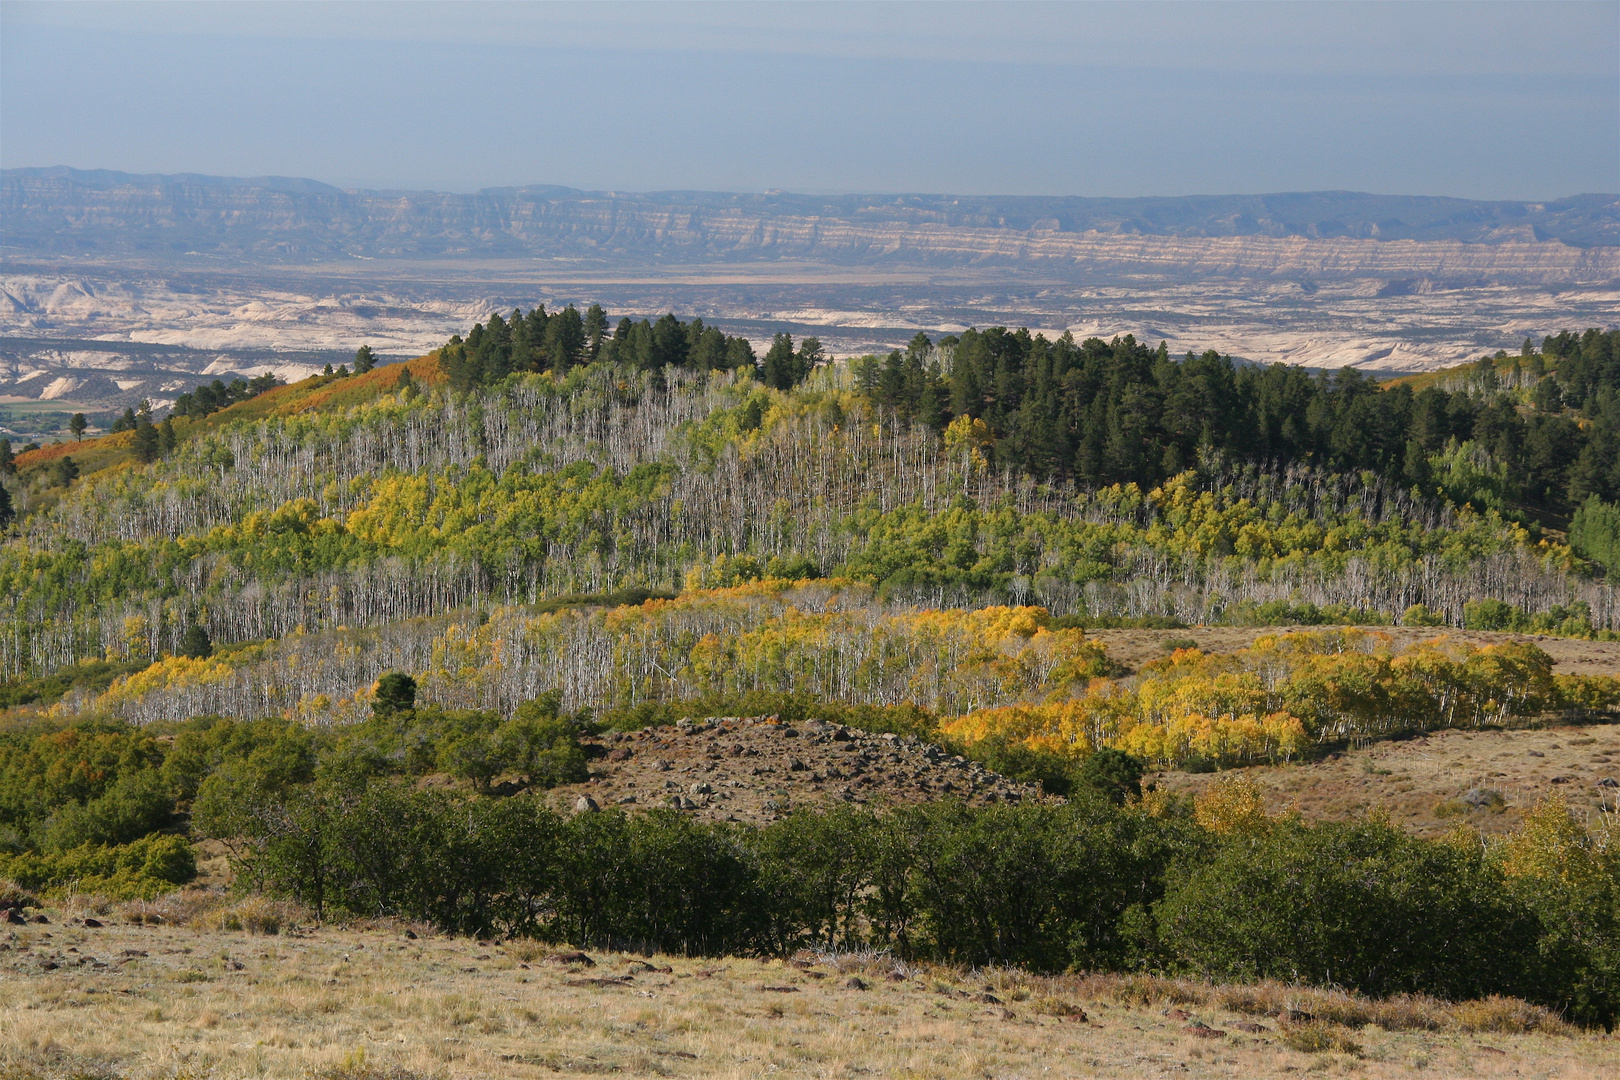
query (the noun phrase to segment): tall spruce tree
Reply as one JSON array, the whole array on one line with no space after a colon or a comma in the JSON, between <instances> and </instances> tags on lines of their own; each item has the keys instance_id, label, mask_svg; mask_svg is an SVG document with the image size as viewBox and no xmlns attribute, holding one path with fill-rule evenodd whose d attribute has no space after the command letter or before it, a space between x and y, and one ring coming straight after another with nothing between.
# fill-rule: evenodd
<instances>
[{"instance_id":1,"label":"tall spruce tree","mask_svg":"<svg viewBox=\"0 0 1620 1080\"><path fill-rule=\"evenodd\" d=\"M784 332L774 335L772 346L765 356L761 373L762 379L769 387L786 391L794 385L798 368L798 359L795 354L793 341L790 334Z\"/></svg>"},{"instance_id":2,"label":"tall spruce tree","mask_svg":"<svg viewBox=\"0 0 1620 1080\"><path fill-rule=\"evenodd\" d=\"M182 639L180 651L182 656L194 659L207 658L213 654L212 642L206 628L193 617L188 620Z\"/></svg>"}]
</instances>

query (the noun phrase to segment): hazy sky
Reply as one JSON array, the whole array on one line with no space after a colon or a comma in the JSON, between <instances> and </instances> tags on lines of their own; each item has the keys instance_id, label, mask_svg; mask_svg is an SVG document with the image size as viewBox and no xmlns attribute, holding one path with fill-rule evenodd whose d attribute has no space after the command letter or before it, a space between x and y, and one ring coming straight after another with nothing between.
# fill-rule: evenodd
<instances>
[{"instance_id":1,"label":"hazy sky","mask_svg":"<svg viewBox=\"0 0 1620 1080\"><path fill-rule=\"evenodd\" d=\"M1450 3L706 3L2 3L0 7L0 164L310 177L345 186L460 190L533 183L625 190L691 189L1114 195L1259 192L1322 189L1529 199L1620 189L1620 2Z\"/></svg>"}]
</instances>

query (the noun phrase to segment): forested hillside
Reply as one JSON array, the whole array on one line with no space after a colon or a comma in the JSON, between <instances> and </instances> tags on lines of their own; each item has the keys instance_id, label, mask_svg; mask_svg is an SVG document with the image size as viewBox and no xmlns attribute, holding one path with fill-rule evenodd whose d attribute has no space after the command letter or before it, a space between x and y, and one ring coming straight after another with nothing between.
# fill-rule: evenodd
<instances>
[{"instance_id":1,"label":"forested hillside","mask_svg":"<svg viewBox=\"0 0 1620 1080\"><path fill-rule=\"evenodd\" d=\"M944 338L937 345L920 334L907 351L854 363L855 381L864 397L903 418L942 431L953 419L970 418L987 424L997 466L1043 478L1071 478L1084 487L1133 482L1149 487L1211 458L1278 465L1305 461L1338 472L1371 471L1402 486L1443 495L1450 503L1508 511L1566 510L1593 495L1613 502L1620 492L1620 332L1549 337L1539 352L1527 340L1522 357L1487 359L1414 388L1403 381L1384 389L1351 367L1328 375L1285 365L1239 366L1211 351L1174 361L1162 344L1156 351L1131 339L1076 342L993 328Z\"/></svg>"},{"instance_id":2,"label":"forested hillside","mask_svg":"<svg viewBox=\"0 0 1620 1080\"><path fill-rule=\"evenodd\" d=\"M181 651L193 626L218 645L539 603L559 595L729 586L756 578L840 578L870 587L881 609L1039 603L1056 617L1374 623L1404 619L1582 634L1620 627L1615 591L1601 573L1613 561L1620 334L1562 335L1538 351L1464 368L1436 386L1380 388L1354 375L1243 367L1212 354L1177 361L1129 340L1072 342L995 329L932 343L920 336L907 353L828 365L815 342L779 338L760 363L745 342L672 317L638 324L570 310L495 318L412 365L279 387L219 411L169 418L172 444L143 465L134 432L22 454L7 485L17 514L0 560L0 587L7 599L0 668L15 678L95 660L139 665ZM1542 526L1577 507L1569 546Z\"/></svg>"},{"instance_id":3,"label":"forested hillside","mask_svg":"<svg viewBox=\"0 0 1620 1080\"><path fill-rule=\"evenodd\" d=\"M315 912L417 918L445 931L784 955L805 944L883 949L903 958L1333 981L1372 993L1517 994L1596 1025L1619 1017L1620 852L1548 801L1508 840L1417 841L1383 819L1320 825L1267 816L1254 789L1226 782L1187 802L1142 785L1147 768L1205 770L1320 756L1347 742L1615 714L1620 680L1560 672L1534 642L1449 639L1447 626L1615 638L1620 627L1616 454L1620 334L1564 335L1412 387L1154 351L1132 340L1053 341L997 327L844 363L780 334L765 354L696 320L613 321L595 307L494 317L410 363L374 368L370 358L297 384L200 387L167 417L132 411L125 431L18 453L0 444L5 524L0 586L0 870L18 907L69 894L151 899L196 878L195 837L226 844L238 887L294 898ZM681 717L747 717L755 736L839 756L824 774L784 751L777 776L737 741L702 755L708 779L682 788L631 729L722 730ZM1262 637L1231 655L1208 655L1182 639L1131 672L1089 630L1207 623L1339 625ZM602 813L599 758L623 763L637 753L646 782ZM763 824L694 820L695 798L718 811L741 786L754 791ZM984 805L934 800L907 760L952 772ZM930 805L886 809L862 776L871 769ZM1400 647L1378 625L1433 627Z\"/></svg>"}]
</instances>

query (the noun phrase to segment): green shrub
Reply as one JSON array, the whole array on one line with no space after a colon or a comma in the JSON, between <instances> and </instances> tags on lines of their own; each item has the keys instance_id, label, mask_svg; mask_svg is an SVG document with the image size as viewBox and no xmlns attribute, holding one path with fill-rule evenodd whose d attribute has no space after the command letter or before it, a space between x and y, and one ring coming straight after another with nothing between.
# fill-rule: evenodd
<instances>
[{"instance_id":1,"label":"green shrub","mask_svg":"<svg viewBox=\"0 0 1620 1080\"><path fill-rule=\"evenodd\" d=\"M1620 571L1620 505L1605 503L1594 494L1575 512L1568 533L1569 544L1576 554L1596 564L1612 574Z\"/></svg>"},{"instance_id":2,"label":"green shrub","mask_svg":"<svg viewBox=\"0 0 1620 1080\"><path fill-rule=\"evenodd\" d=\"M1141 797L1141 781L1144 774L1144 763L1130 754L1112 748L1103 748L1086 757L1081 765L1077 779L1077 787L1090 791L1116 805L1121 805L1131 799Z\"/></svg>"},{"instance_id":3,"label":"green shrub","mask_svg":"<svg viewBox=\"0 0 1620 1080\"><path fill-rule=\"evenodd\" d=\"M1166 943L1194 969L1217 978L1240 980L1272 978L1342 986L1377 995L1420 991L1458 999L1496 993L1526 994L1538 989L1537 919L1507 895L1502 877L1478 848L1416 840L1386 822L1279 824L1262 833L1227 843L1211 862L1177 872L1157 913Z\"/></svg>"},{"instance_id":4,"label":"green shrub","mask_svg":"<svg viewBox=\"0 0 1620 1080\"><path fill-rule=\"evenodd\" d=\"M1070 759L1051 752L1031 748L1019 740L1011 740L1000 734L987 737L964 749L963 753L978 761L992 771L1022 783L1038 783L1047 794L1068 797L1074 787L1074 768Z\"/></svg>"},{"instance_id":5,"label":"green shrub","mask_svg":"<svg viewBox=\"0 0 1620 1080\"><path fill-rule=\"evenodd\" d=\"M1443 614L1432 611L1422 603L1410 605L1403 613L1400 620L1402 626L1436 627L1445 625L1446 620Z\"/></svg>"},{"instance_id":6,"label":"green shrub","mask_svg":"<svg viewBox=\"0 0 1620 1080\"><path fill-rule=\"evenodd\" d=\"M63 805L43 824L43 848L49 851L62 852L90 845L112 845L125 844L156 831L169 823L174 804L167 786L155 768L122 774L104 794L85 803L70 802Z\"/></svg>"},{"instance_id":7,"label":"green shrub","mask_svg":"<svg viewBox=\"0 0 1620 1080\"><path fill-rule=\"evenodd\" d=\"M193 880L196 875L195 854L190 844L183 837L155 834L127 844L115 846L88 844L55 854L28 854L0 858L0 874L26 889L52 891L71 886L77 891L97 893L120 899L149 899Z\"/></svg>"},{"instance_id":8,"label":"green shrub","mask_svg":"<svg viewBox=\"0 0 1620 1080\"><path fill-rule=\"evenodd\" d=\"M1474 630L1501 631L1514 629L1519 613L1513 606L1503 601L1491 599L1466 602L1464 609L1464 624L1467 629Z\"/></svg>"}]
</instances>

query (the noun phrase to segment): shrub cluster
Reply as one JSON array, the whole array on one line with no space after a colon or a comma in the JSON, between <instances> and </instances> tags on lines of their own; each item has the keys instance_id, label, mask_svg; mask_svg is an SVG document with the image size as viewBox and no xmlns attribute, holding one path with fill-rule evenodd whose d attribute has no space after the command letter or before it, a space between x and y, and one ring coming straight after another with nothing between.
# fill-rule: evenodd
<instances>
[{"instance_id":1,"label":"shrub cluster","mask_svg":"<svg viewBox=\"0 0 1620 1080\"><path fill-rule=\"evenodd\" d=\"M116 899L152 899L196 878L195 854L189 842L181 836L153 834L130 843L118 845L89 844L52 854L0 855L0 877L27 889L45 891L71 886L76 891L93 893Z\"/></svg>"},{"instance_id":2,"label":"shrub cluster","mask_svg":"<svg viewBox=\"0 0 1620 1080\"><path fill-rule=\"evenodd\" d=\"M1581 1021L1611 1023L1620 1002L1620 861L1552 825L1503 846L1417 840L1382 820L1314 825L1244 813L1229 793L1195 814L1159 796L1124 804L1088 796L1067 804L974 809L944 802L877 812L854 808L795 812L765 827L700 823L675 811L555 813L532 795L486 800L384 780L357 786L317 782L276 793L246 792L199 807L197 825L233 845L241 878L324 911L414 918L459 933L523 935L602 946L710 954L785 954L802 947L888 948L903 956L977 965L1018 964L1037 970L1155 970L1246 980L1276 978L1380 994L1425 993L1454 998L1506 993L1564 1010ZM1577 848L1581 874L1568 870Z\"/></svg>"}]
</instances>

